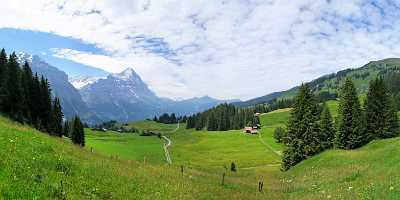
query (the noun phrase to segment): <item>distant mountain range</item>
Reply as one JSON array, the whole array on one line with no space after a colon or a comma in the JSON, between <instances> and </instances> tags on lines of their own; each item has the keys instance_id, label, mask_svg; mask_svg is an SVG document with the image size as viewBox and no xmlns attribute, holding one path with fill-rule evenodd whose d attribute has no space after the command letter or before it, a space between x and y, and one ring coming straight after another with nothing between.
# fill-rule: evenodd
<instances>
[{"instance_id":1,"label":"distant mountain range","mask_svg":"<svg viewBox=\"0 0 400 200\"><path fill-rule=\"evenodd\" d=\"M30 65L33 72L48 78L51 85L53 95L58 96L61 100L64 114L68 119L78 114L85 121L92 124L110 120L115 120L125 122L135 120L141 120L146 118L150 118L163 113L170 113L174 112L178 115L185 115L203 111L222 103L231 101L219 100L209 97L203 97L177 101L171 99L159 97L149 89L147 85L133 69L129 68L122 72L115 74L111 74L106 77L94 77L82 76L69 78L66 73L47 63L38 56L34 56L24 53L19 53L18 58L20 63L27 61Z\"/></svg>"},{"instance_id":2,"label":"distant mountain range","mask_svg":"<svg viewBox=\"0 0 400 200\"><path fill-rule=\"evenodd\" d=\"M91 110L92 110L103 120L110 120L114 119L120 121L127 121L138 120L146 118L151 118L162 113L169 113L173 112L179 115L185 115L203 111L207 109L222 103L226 101L217 100L209 97L196 98L179 101L170 100L172 99L158 97L154 92L149 89L147 85L133 69L129 68L120 73L111 74L105 78L99 78L95 81L86 85L79 89L83 99Z\"/></svg>"},{"instance_id":3,"label":"distant mountain range","mask_svg":"<svg viewBox=\"0 0 400 200\"><path fill-rule=\"evenodd\" d=\"M347 77L351 77L354 82L357 89L360 95L366 95L370 81L380 76L393 72L400 72L400 58L389 58L385 59L376 61L372 61L365 65L359 68L349 69L343 70L336 73L326 75L318 78L308 83L313 90L316 94L338 94L341 86L344 81ZM234 103L235 105L240 106L249 106L253 105L266 103L270 102L275 99L284 99L293 98L296 94L299 87L297 86L285 91L277 92L273 93L246 101Z\"/></svg>"}]
</instances>

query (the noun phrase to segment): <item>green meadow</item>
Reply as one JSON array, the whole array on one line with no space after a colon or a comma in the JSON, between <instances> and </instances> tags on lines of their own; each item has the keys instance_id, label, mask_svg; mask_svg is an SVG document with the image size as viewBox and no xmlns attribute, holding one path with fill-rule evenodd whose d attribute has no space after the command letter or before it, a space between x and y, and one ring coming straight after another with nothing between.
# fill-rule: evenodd
<instances>
[{"instance_id":1,"label":"green meadow","mask_svg":"<svg viewBox=\"0 0 400 200\"><path fill-rule=\"evenodd\" d=\"M164 163L164 152L162 146L163 141L156 137L148 137L140 136L137 134L132 134L120 133L111 131L103 132L93 131L89 129L85 129L86 137L86 148L91 149L94 151L101 153L105 155L117 157L127 160L145 161L152 163Z\"/></svg>"},{"instance_id":2,"label":"green meadow","mask_svg":"<svg viewBox=\"0 0 400 200\"><path fill-rule=\"evenodd\" d=\"M283 147L274 141L273 132L276 127L285 127L291 109L283 109L261 115L262 128L259 135L249 135L240 131L215 132L186 130L184 124L174 132L177 126L161 124L149 121L134 122L128 125L140 129L148 129L161 132L172 140L172 145L169 149L173 162L171 166L166 164L162 146L164 141L155 136L140 136L136 133L97 132L86 129L86 147L82 148L71 144L68 140L51 137L35 130L0 117L0 185L0 196L4 199L308 199L397 199L400 195L400 140L397 138L375 141L359 149L349 151L339 150L329 150L306 160L286 172L280 172L280 154ZM335 116L338 102L332 101L327 104ZM264 182L263 193L257 190L259 180ZM237 172L230 172L230 166L233 161L236 165ZM220 184L225 173L224 185Z\"/></svg>"}]
</instances>

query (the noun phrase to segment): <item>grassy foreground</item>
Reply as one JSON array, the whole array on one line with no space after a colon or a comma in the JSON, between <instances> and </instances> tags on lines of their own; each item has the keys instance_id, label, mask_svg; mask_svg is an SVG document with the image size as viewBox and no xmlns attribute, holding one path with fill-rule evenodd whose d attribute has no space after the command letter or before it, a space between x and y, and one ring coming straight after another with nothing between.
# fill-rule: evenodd
<instances>
[{"instance_id":1,"label":"grassy foreground","mask_svg":"<svg viewBox=\"0 0 400 200\"><path fill-rule=\"evenodd\" d=\"M246 183L229 181L235 177L227 178L225 187L220 185L220 176L191 169L185 169L183 176L178 167L152 164L145 164L138 162L113 159L70 144L68 140L50 137L31 128L12 122L0 116L0 199L7 199L140 199L261 199L265 198L265 194L257 194L255 186Z\"/></svg>"}]
</instances>

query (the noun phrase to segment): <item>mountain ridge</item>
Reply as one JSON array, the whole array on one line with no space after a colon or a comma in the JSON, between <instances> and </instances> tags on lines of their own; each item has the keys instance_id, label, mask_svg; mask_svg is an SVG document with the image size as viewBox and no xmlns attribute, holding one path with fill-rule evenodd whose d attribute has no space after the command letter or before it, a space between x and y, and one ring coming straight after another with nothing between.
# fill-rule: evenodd
<instances>
[{"instance_id":1,"label":"mountain ridge","mask_svg":"<svg viewBox=\"0 0 400 200\"><path fill-rule=\"evenodd\" d=\"M171 99L157 96L148 86L135 71L133 68L126 68L125 70L119 73L111 74L106 77L93 82L79 89L83 99L90 109L94 111L103 121L112 120L124 121L124 122L149 118L166 113L170 113L174 112L178 115L186 115L200 112L225 102L230 102L232 101L218 100L208 96L198 97L178 101Z\"/></svg>"},{"instance_id":2,"label":"mountain ridge","mask_svg":"<svg viewBox=\"0 0 400 200\"><path fill-rule=\"evenodd\" d=\"M393 72L400 72L400 58L386 58L380 60L370 61L366 64L360 67L356 68L350 68L338 71L339 72L324 75L317 78L307 83L315 93L321 95L338 94L340 88L346 77L350 77L354 82L357 89L360 95L365 95L368 89L369 82L379 76L382 76L388 73ZM298 85L287 90L272 93L259 97L254 98L246 101L235 103L234 104L238 106L251 106L259 104L269 103L274 100L279 99L288 99L293 98L297 91L299 87Z\"/></svg>"}]
</instances>

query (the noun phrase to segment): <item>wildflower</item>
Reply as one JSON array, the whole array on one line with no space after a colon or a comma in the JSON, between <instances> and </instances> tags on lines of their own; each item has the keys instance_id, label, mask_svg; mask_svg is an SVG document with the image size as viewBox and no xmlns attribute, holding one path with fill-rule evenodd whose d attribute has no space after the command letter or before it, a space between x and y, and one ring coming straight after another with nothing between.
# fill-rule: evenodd
<instances>
[{"instance_id":1,"label":"wildflower","mask_svg":"<svg viewBox=\"0 0 400 200\"><path fill-rule=\"evenodd\" d=\"M348 191L352 190L353 188L354 187L350 186L348 187Z\"/></svg>"},{"instance_id":2,"label":"wildflower","mask_svg":"<svg viewBox=\"0 0 400 200\"><path fill-rule=\"evenodd\" d=\"M391 190L394 190L394 187L392 186L391 185L389 189Z\"/></svg>"}]
</instances>

